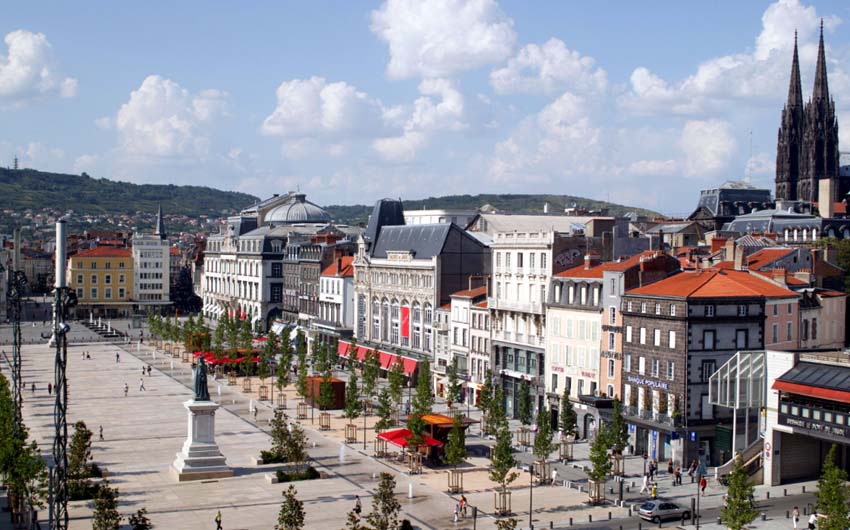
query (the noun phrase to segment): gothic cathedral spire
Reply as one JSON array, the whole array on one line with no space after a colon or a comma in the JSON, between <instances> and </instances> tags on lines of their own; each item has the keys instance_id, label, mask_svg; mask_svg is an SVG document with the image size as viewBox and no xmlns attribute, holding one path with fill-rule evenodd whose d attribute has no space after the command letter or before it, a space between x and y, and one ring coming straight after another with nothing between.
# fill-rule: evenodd
<instances>
[{"instance_id":1,"label":"gothic cathedral spire","mask_svg":"<svg viewBox=\"0 0 850 530\"><path fill-rule=\"evenodd\" d=\"M796 30L787 102L782 112L782 120L778 135L776 166L776 188L775 193L776 199L787 200L797 200L798 185L800 176L800 165L803 139L804 113L796 34Z\"/></svg>"},{"instance_id":2,"label":"gothic cathedral spire","mask_svg":"<svg viewBox=\"0 0 850 530\"><path fill-rule=\"evenodd\" d=\"M160 236L161 239L167 239L167 233L166 233L163 219L162 208L160 204L159 206L157 216L156 228L154 234Z\"/></svg>"}]
</instances>

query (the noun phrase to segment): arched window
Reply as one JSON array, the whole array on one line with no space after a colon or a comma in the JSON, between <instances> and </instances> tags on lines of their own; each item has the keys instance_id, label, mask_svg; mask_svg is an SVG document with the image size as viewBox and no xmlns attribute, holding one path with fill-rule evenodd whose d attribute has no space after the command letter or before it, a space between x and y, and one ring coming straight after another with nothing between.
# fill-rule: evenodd
<instances>
[{"instance_id":1,"label":"arched window","mask_svg":"<svg viewBox=\"0 0 850 530\"><path fill-rule=\"evenodd\" d=\"M400 314L400 306L398 300L393 300L391 308L392 309L391 316L391 336L390 340L392 344L400 344Z\"/></svg>"},{"instance_id":2,"label":"arched window","mask_svg":"<svg viewBox=\"0 0 850 530\"><path fill-rule=\"evenodd\" d=\"M386 342L389 338L389 329L390 317L389 310L389 302L385 299L382 304L381 319L381 340Z\"/></svg>"},{"instance_id":3,"label":"arched window","mask_svg":"<svg viewBox=\"0 0 850 530\"><path fill-rule=\"evenodd\" d=\"M431 305L428 303L424 303L424 323L426 327L430 327L432 320L432 314L433 314Z\"/></svg>"},{"instance_id":4,"label":"arched window","mask_svg":"<svg viewBox=\"0 0 850 530\"><path fill-rule=\"evenodd\" d=\"M373 326L371 339L378 340L380 336L380 322L381 304L377 299L373 299L373 306L372 310Z\"/></svg>"},{"instance_id":5,"label":"arched window","mask_svg":"<svg viewBox=\"0 0 850 530\"><path fill-rule=\"evenodd\" d=\"M412 343L412 347L415 349L421 349L421 311L419 302L414 302L412 310L412 323L411 327Z\"/></svg>"}]
</instances>

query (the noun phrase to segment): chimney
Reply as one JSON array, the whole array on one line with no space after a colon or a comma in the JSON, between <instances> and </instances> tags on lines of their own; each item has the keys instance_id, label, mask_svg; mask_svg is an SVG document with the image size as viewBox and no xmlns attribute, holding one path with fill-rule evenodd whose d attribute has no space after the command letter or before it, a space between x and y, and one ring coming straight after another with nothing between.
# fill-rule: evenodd
<instances>
[{"instance_id":1,"label":"chimney","mask_svg":"<svg viewBox=\"0 0 850 530\"><path fill-rule=\"evenodd\" d=\"M342 271L342 259L341 257L337 259L337 274L338 276L341 275Z\"/></svg>"},{"instance_id":2,"label":"chimney","mask_svg":"<svg viewBox=\"0 0 850 530\"><path fill-rule=\"evenodd\" d=\"M584 256L585 267L583 269L588 270L595 266L599 264L599 257L596 255L589 254L589 253Z\"/></svg>"},{"instance_id":3,"label":"chimney","mask_svg":"<svg viewBox=\"0 0 850 530\"><path fill-rule=\"evenodd\" d=\"M711 252L714 253L718 251L724 247L728 238L718 237L714 237L711 242Z\"/></svg>"},{"instance_id":4,"label":"chimney","mask_svg":"<svg viewBox=\"0 0 850 530\"><path fill-rule=\"evenodd\" d=\"M734 264L734 268L737 270L746 270L746 265L744 262L744 251L743 247L735 245L733 248L734 250L734 258L733 256Z\"/></svg>"},{"instance_id":5,"label":"chimney","mask_svg":"<svg viewBox=\"0 0 850 530\"><path fill-rule=\"evenodd\" d=\"M828 178L823 178L818 181L818 207L819 213L822 218L834 218L834 209L835 199L833 195L835 191L832 180Z\"/></svg>"}]
</instances>

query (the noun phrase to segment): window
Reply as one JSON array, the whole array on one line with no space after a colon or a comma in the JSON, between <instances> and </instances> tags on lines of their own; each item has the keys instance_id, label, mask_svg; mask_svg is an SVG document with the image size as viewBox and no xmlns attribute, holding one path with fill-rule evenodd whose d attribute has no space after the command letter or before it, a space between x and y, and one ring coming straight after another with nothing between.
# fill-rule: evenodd
<instances>
[{"instance_id":1,"label":"window","mask_svg":"<svg viewBox=\"0 0 850 530\"><path fill-rule=\"evenodd\" d=\"M92 274L90 279L90 283L95 284L99 283L98 282L98 277L96 274Z\"/></svg>"},{"instance_id":2,"label":"window","mask_svg":"<svg viewBox=\"0 0 850 530\"><path fill-rule=\"evenodd\" d=\"M703 360L701 363L701 378L703 383L708 382L710 377L715 371L716 361L712 359L710 360Z\"/></svg>"},{"instance_id":3,"label":"window","mask_svg":"<svg viewBox=\"0 0 850 530\"><path fill-rule=\"evenodd\" d=\"M92 300L93 299L97 299L98 297L98 289L96 288L91 288L90 292Z\"/></svg>"},{"instance_id":4,"label":"window","mask_svg":"<svg viewBox=\"0 0 850 530\"><path fill-rule=\"evenodd\" d=\"M608 362L608 377L612 379L615 375L615 362L613 359L609 359Z\"/></svg>"},{"instance_id":5,"label":"window","mask_svg":"<svg viewBox=\"0 0 850 530\"><path fill-rule=\"evenodd\" d=\"M788 321L786 327L786 340L791 341L792 339L792 322Z\"/></svg>"},{"instance_id":6,"label":"window","mask_svg":"<svg viewBox=\"0 0 850 530\"><path fill-rule=\"evenodd\" d=\"M640 307L640 312L642 313L646 313L646 306L647 306L646 302L641 302Z\"/></svg>"},{"instance_id":7,"label":"window","mask_svg":"<svg viewBox=\"0 0 850 530\"><path fill-rule=\"evenodd\" d=\"M105 265L105 269L111 269L111 262L106 262Z\"/></svg>"},{"instance_id":8,"label":"window","mask_svg":"<svg viewBox=\"0 0 850 530\"><path fill-rule=\"evenodd\" d=\"M675 377L675 362L673 361L667 361L667 379L672 381Z\"/></svg>"},{"instance_id":9,"label":"window","mask_svg":"<svg viewBox=\"0 0 850 530\"><path fill-rule=\"evenodd\" d=\"M608 350L612 352L615 348L615 333L609 331L608 336Z\"/></svg>"},{"instance_id":10,"label":"window","mask_svg":"<svg viewBox=\"0 0 850 530\"><path fill-rule=\"evenodd\" d=\"M518 252L517 255L517 267L520 271L523 267L523 259L524 255L522 252Z\"/></svg>"},{"instance_id":11,"label":"window","mask_svg":"<svg viewBox=\"0 0 850 530\"><path fill-rule=\"evenodd\" d=\"M615 325L616 323L616 319L617 311L615 306L610 306L609 311L609 324L611 325Z\"/></svg>"},{"instance_id":12,"label":"window","mask_svg":"<svg viewBox=\"0 0 850 530\"><path fill-rule=\"evenodd\" d=\"M643 375L645 371L645 357L641 356L640 358L639 356L639 361L638 374Z\"/></svg>"},{"instance_id":13,"label":"window","mask_svg":"<svg viewBox=\"0 0 850 530\"><path fill-rule=\"evenodd\" d=\"M546 269L547 265L546 264L547 262L545 253L541 253L540 256L540 265L541 269Z\"/></svg>"},{"instance_id":14,"label":"window","mask_svg":"<svg viewBox=\"0 0 850 530\"><path fill-rule=\"evenodd\" d=\"M535 255L533 252L529 254L529 269L533 271L535 267Z\"/></svg>"},{"instance_id":15,"label":"window","mask_svg":"<svg viewBox=\"0 0 850 530\"><path fill-rule=\"evenodd\" d=\"M788 314L792 314L793 310L792 308L792 304L790 302L787 306L787 312Z\"/></svg>"},{"instance_id":16,"label":"window","mask_svg":"<svg viewBox=\"0 0 850 530\"><path fill-rule=\"evenodd\" d=\"M778 324L774 323L772 327L772 342L775 343L779 342L779 337ZM776 306L774 306L775 310Z\"/></svg>"},{"instance_id":17,"label":"window","mask_svg":"<svg viewBox=\"0 0 850 530\"><path fill-rule=\"evenodd\" d=\"M778 304L773 304L773 315L776 316L778 315Z\"/></svg>"},{"instance_id":18,"label":"window","mask_svg":"<svg viewBox=\"0 0 850 530\"><path fill-rule=\"evenodd\" d=\"M501 267L501 252L497 252L496 255L496 267L499 268Z\"/></svg>"},{"instance_id":19,"label":"window","mask_svg":"<svg viewBox=\"0 0 850 530\"><path fill-rule=\"evenodd\" d=\"M83 299L84 297L84 289L81 287L80 287L76 289L77 298L79 299Z\"/></svg>"},{"instance_id":20,"label":"window","mask_svg":"<svg viewBox=\"0 0 850 530\"><path fill-rule=\"evenodd\" d=\"M660 364L660 360L658 359L652 359L652 371L651 375L656 378L659 377Z\"/></svg>"},{"instance_id":21,"label":"window","mask_svg":"<svg viewBox=\"0 0 850 530\"><path fill-rule=\"evenodd\" d=\"M813 340L817 340L817 320L818 319L814 318L811 321L811 339Z\"/></svg>"},{"instance_id":22,"label":"window","mask_svg":"<svg viewBox=\"0 0 850 530\"><path fill-rule=\"evenodd\" d=\"M553 372L551 382L552 388L552 392L556 392L558 387L558 376L555 372L554 374Z\"/></svg>"},{"instance_id":23,"label":"window","mask_svg":"<svg viewBox=\"0 0 850 530\"><path fill-rule=\"evenodd\" d=\"M748 315L748 306L744 304L740 304L737 308L737 313L739 317L743 317Z\"/></svg>"},{"instance_id":24,"label":"window","mask_svg":"<svg viewBox=\"0 0 850 530\"><path fill-rule=\"evenodd\" d=\"M277 278L282 277L282 263L272 263L271 266L271 276Z\"/></svg>"},{"instance_id":25,"label":"window","mask_svg":"<svg viewBox=\"0 0 850 530\"><path fill-rule=\"evenodd\" d=\"M742 350L747 348L748 336L748 331L745 329L736 330L736 349Z\"/></svg>"},{"instance_id":26,"label":"window","mask_svg":"<svg viewBox=\"0 0 850 530\"><path fill-rule=\"evenodd\" d=\"M646 328L641 327L643 328L640 328L640 336L639 340L640 344L646 344Z\"/></svg>"},{"instance_id":27,"label":"window","mask_svg":"<svg viewBox=\"0 0 850 530\"><path fill-rule=\"evenodd\" d=\"M626 342L631 343L632 341L632 326L630 325L626 327Z\"/></svg>"},{"instance_id":28,"label":"window","mask_svg":"<svg viewBox=\"0 0 850 530\"><path fill-rule=\"evenodd\" d=\"M631 312L633 310L632 306L632 302L630 301L628 301L627 304L627 311Z\"/></svg>"},{"instance_id":29,"label":"window","mask_svg":"<svg viewBox=\"0 0 850 530\"><path fill-rule=\"evenodd\" d=\"M506 266L509 270L511 266L511 254L510 252L506 252L505 254L506 262Z\"/></svg>"},{"instance_id":30,"label":"window","mask_svg":"<svg viewBox=\"0 0 850 530\"><path fill-rule=\"evenodd\" d=\"M808 340L809 330L809 321L807 320L803 320L802 325L802 337L801 337L804 341Z\"/></svg>"},{"instance_id":31,"label":"window","mask_svg":"<svg viewBox=\"0 0 850 530\"><path fill-rule=\"evenodd\" d=\"M97 269L97 264L96 262L92 262L91 265L91 269Z\"/></svg>"},{"instance_id":32,"label":"window","mask_svg":"<svg viewBox=\"0 0 850 530\"><path fill-rule=\"evenodd\" d=\"M631 354L626 353L624 356L623 370L626 372L630 372L631 370Z\"/></svg>"},{"instance_id":33,"label":"window","mask_svg":"<svg viewBox=\"0 0 850 530\"><path fill-rule=\"evenodd\" d=\"M676 306L675 304L671 304L670 307L670 316L676 316Z\"/></svg>"},{"instance_id":34,"label":"window","mask_svg":"<svg viewBox=\"0 0 850 530\"><path fill-rule=\"evenodd\" d=\"M660 303L656 303L655 306L655 314L660 315L661 313L661 305Z\"/></svg>"},{"instance_id":35,"label":"window","mask_svg":"<svg viewBox=\"0 0 850 530\"><path fill-rule=\"evenodd\" d=\"M126 297L126 293L125 288L122 287L118 289L118 295L119 299L123 299Z\"/></svg>"},{"instance_id":36,"label":"window","mask_svg":"<svg viewBox=\"0 0 850 530\"><path fill-rule=\"evenodd\" d=\"M676 347L676 332L672 330L668 332L668 344L670 349L675 349Z\"/></svg>"},{"instance_id":37,"label":"window","mask_svg":"<svg viewBox=\"0 0 850 530\"><path fill-rule=\"evenodd\" d=\"M111 274L106 274L104 277L104 283L107 284L111 284L111 278L112 280Z\"/></svg>"},{"instance_id":38,"label":"window","mask_svg":"<svg viewBox=\"0 0 850 530\"><path fill-rule=\"evenodd\" d=\"M715 349L715 330L703 330L703 345L705 350L711 350Z\"/></svg>"},{"instance_id":39,"label":"window","mask_svg":"<svg viewBox=\"0 0 850 530\"><path fill-rule=\"evenodd\" d=\"M607 387L607 396L610 398L614 398L614 386L609 384Z\"/></svg>"},{"instance_id":40,"label":"window","mask_svg":"<svg viewBox=\"0 0 850 530\"><path fill-rule=\"evenodd\" d=\"M713 305L708 305L704 307L704 316L709 317L713 317L715 314L715 306Z\"/></svg>"},{"instance_id":41,"label":"window","mask_svg":"<svg viewBox=\"0 0 850 530\"><path fill-rule=\"evenodd\" d=\"M104 298L109 299L113 298L112 297L112 289L108 287L104 289Z\"/></svg>"},{"instance_id":42,"label":"window","mask_svg":"<svg viewBox=\"0 0 850 530\"><path fill-rule=\"evenodd\" d=\"M660 346L661 344L661 330L655 328L654 333L654 346Z\"/></svg>"},{"instance_id":43,"label":"window","mask_svg":"<svg viewBox=\"0 0 850 530\"><path fill-rule=\"evenodd\" d=\"M118 264L118 268L120 269L124 269L125 267L125 263L123 262L119 262Z\"/></svg>"},{"instance_id":44,"label":"window","mask_svg":"<svg viewBox=\"0 0 850 530\"><path fill-rule=\"evenodd\" d=\"M83 283L83 274L77 274L76 278L77 278L76 282L78 285Z\"/></svg>"},{"instance_id":45,"label":"window","mask_svg":"<svg viewBox=\"0 0 850 530\"><path fill-rule=\"evenodd\" d=\"M119 277L119 283L123 284L124 282L125 284L125 276L124 274L120 274Z\"/></svg>"}]
</instances>

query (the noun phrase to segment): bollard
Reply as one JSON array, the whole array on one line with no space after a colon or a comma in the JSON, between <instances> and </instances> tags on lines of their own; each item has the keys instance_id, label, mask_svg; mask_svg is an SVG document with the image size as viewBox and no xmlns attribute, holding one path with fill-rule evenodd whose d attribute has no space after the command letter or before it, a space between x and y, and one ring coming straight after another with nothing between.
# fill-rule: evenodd
<instances>
[{"instance_id":1,"label":"bollard","mask_svg":"<svg viewBox=\"0 0 850 530\"><path fill-rule=\"evenodd\" d=\"M629 493L630 492L630 488L628 487L624 488L626 489L626 493Z\"/></svg>"},{"instance_id":2,"label":"bollard","mask_svg":"<svg viewBox=\"0 0 850 530\"><path fill-rule=\"evenodd\" d=\"M662 520L659 519L658 524L658 528L662 528Z\"/></svg>"},{"instance_id":3,"label":"bollard","mask_svg":"<svg viewBox=\"0 0 850 530\"><path fill-rule=\"evenodd\" d=\"M783 496L787 496L787 488L784 488L783 491Z\"/></svg>"},{"instance_id":4,"label":"bollard","mask_svg":"<svg viewBox=\"0 0 850 530\"><path fill-rule=\"evenodd\" d=\"M592 515L593 514L588 514L588 522L592 523L593 522Z\"/></svg>"},{"instance_id":5,"label":"bollard","mask_svg":"<svg viewBox=\"0 0 850 530\"><path fill-rule=\"evenodd\" d=\"M631 487L635 487L635 481L631 481L630 486Z\"/></svg>"},{"instance_id":6,"label":"bollard","mask_svg":"<svg viewBox=\"0 0 850 530\"><path fill-rule=\"evenodd\" d=\"M412 499L413 498L414 498L413 488L413 484L411 483L409 483L408 494L408 498Z\"/></svg>"},{"instance_id":7,"label":"bollard","mask_svg":"<svg viewBox=\"0 0 850 530\"><path fill-rule=\"evenodd\" d=\"M572 526L573 524L573 519L571 516L569 519L569 526Z\"/></svg>"},{"instance_id":8,"label":"bollard","mask_svg":"<svg viewBox=\"0 0 850 530\"><path fill-rule=\"evenodd\" d=\"M612 487L609 488L609 492L612 496L614 493L614 488Z\"/></svg>"},{"instance_id":9,"label":"bollard","mask_svg":"<svg viewBox=\"0 0 850 530\"><path fill-rule=\"evenodd\" d=\"M766 491L766 499L770 499L770 491Z\"/></svg>"},{"instance_id":10,"label":"bollard","mask_svg":"<svg viewBox=\"0 0 850 530\"><path fill-rule=\"evenodd\" d=\"M802 487L802 493L806 493L806 487L804 484Z\"/></svg>"},{"instance_id":11,"label":"bollard","mask_svg":"<svg viewBox=\"0 0 850 530\"><path fill-rule=\"evenodd\" d=\"M639 521L638 528L638 530L642 530L642 522Z\"/></svg>"},{"instance_id":12,"label":"bollard","mask_svg":"<svg viewBox=\"0 0 850 530\"><path fill-rule=\"evenodd\" d=\"M808 515L807 511L807 507L805 506L804 505L803 512L803 516Z\"/></svg>"},{"instance_id":13,"label":"bollard","mask_svg":"<svg viewBox=\"0 0 850 530\"><path fill-rule=\"evenodd\" d=\"M554 522L552 521L550 521L549 526L550 530L553 530L554 526Z\"/></svg>"},{"instance_id":14,"label":"bollard","mask_svg":"<svg viewBox=\"0 0 850 530\"><path fill-rule=\"evenodd\" d=\"M762 521L766 521L766 514L767 513L763 512L761 514L761 519Z\"/></svg>"},{"instance_id":15,"label":"bollard","mask_svg":"<svg viewBox=\"0 0 850 530\"><path fill-rule=\"evenodd\" d=\"M790 511L786 511L786 519L789 519L790 517Z\"/></svg>"},{"instance_id":16,"label":"bollard","mask_svg":"<svg viewBox=\"0 0 850 530\"><path fill-rule=\"evenodd\" d=\"M722 524L721 518L719 515L716 520L717 524L720 525Z\"/></svg>"},{"instance_id":17,"label":"bollard","mask_svg":"<svg viewBox=\"0 0 850 530\"><path fill-rule=\"evenodd\" d=\"M608 513L608 520L610 521L612 518L612 513L610 510Z\"/></svg>"}]
</instances>

